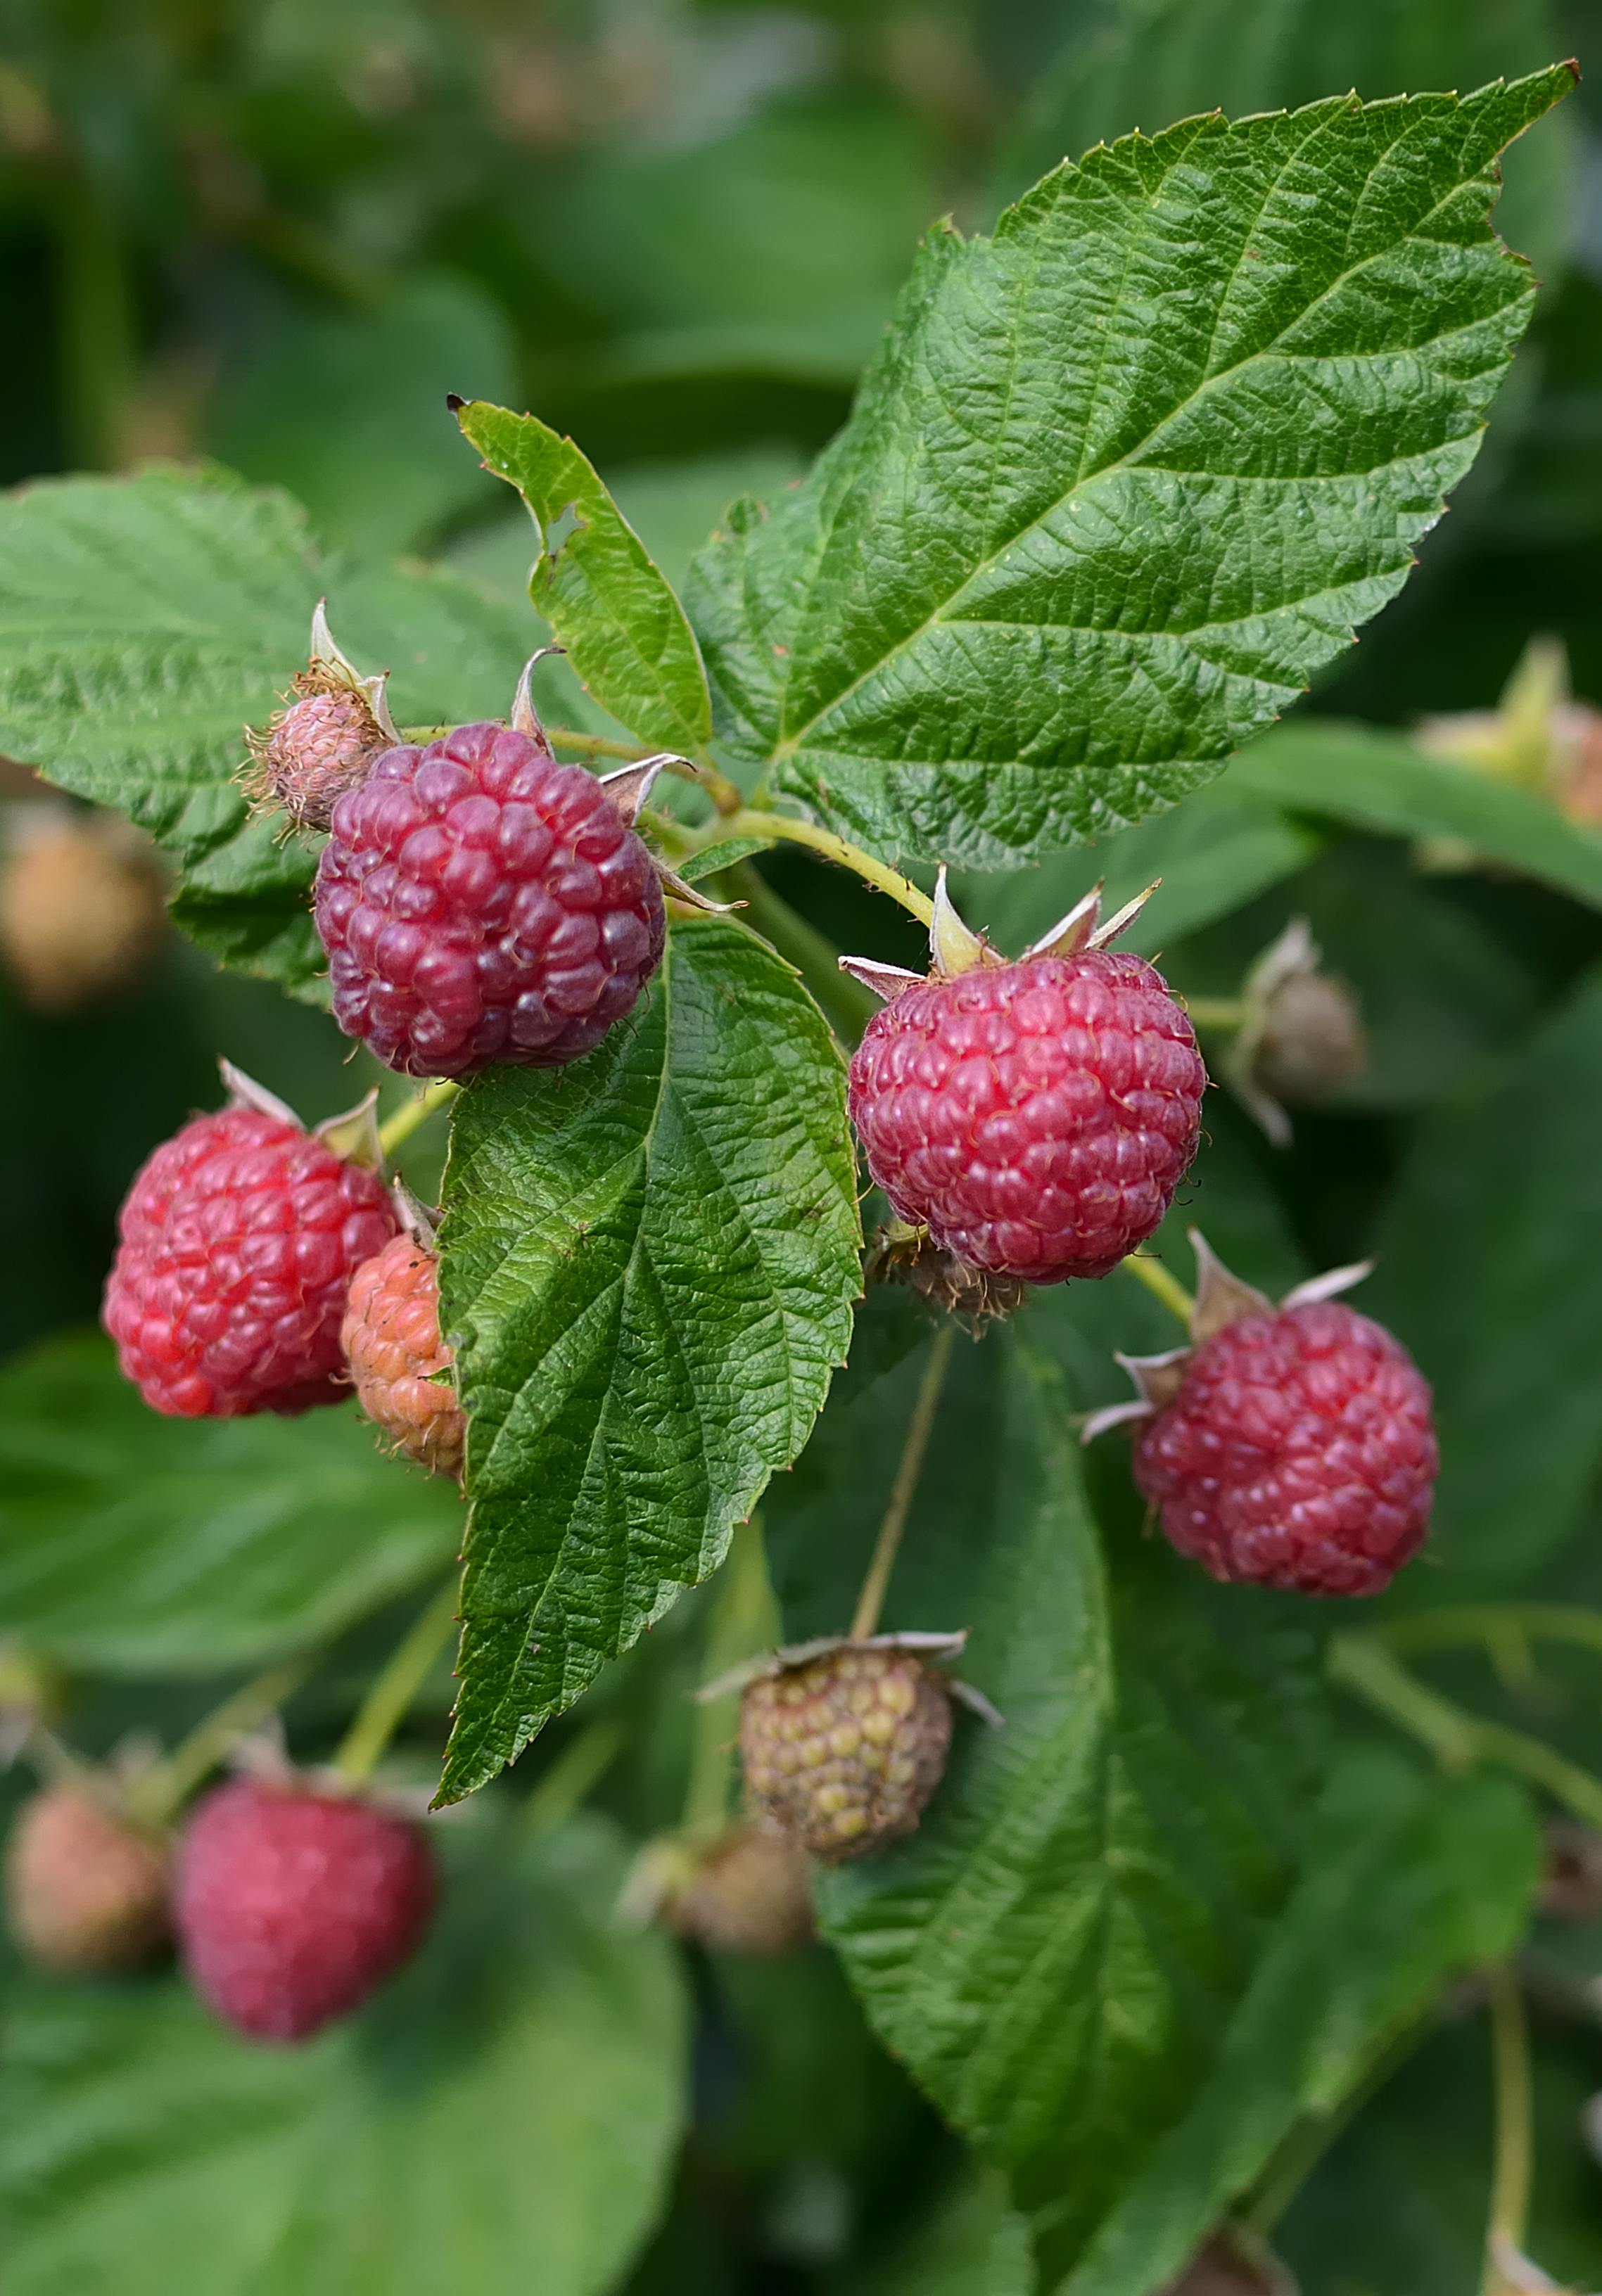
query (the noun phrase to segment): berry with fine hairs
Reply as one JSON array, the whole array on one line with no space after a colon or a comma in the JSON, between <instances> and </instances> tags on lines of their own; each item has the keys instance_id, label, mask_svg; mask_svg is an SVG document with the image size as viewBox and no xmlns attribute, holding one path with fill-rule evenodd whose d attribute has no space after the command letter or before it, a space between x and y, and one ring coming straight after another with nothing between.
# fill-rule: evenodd
<instances>
[{"instance_id":1,"label":"berry with fine hairs","mask_svg":"<svg viewBox=\"0 0 1602 2296\"><path fill-rule=\"evenodd\" d=\"M650 855L600 780L581 767L559 763L538 736L485 722L459 728L424 748L394 747L335 808L332 837L320 859L315 900L316 927L329 955L335 1019L390 1067L418 1076L461 1078L491 1064L559 1066L588 1053L633 1005L661 959L666 923L661 890Z\"/></svg>"},{"instance_id":2,"label":"berry with fine hairs","mask_svg":"<svg viewBox=\"0 0 1602 2296\"><path fill-rule=\"evenodd\" d=\"M168 1855L165 1843L114 1807L111 1796L85 1781L50 1784L33 1795L18 1811L8 1841L4 1877L7 1919L12 1937L27 1958L45 1968L84 1974L136 1966L161 1947L168 1933Z\"/></svg>"},{"instance_id":3,"label":"berry with fine hairs","mask_svg":"<svg viewBox=\"0 0 1602 2296\"><path fill-rule=\"evenodd\" d=\"M268 1410L287 1415L348 1395L339 1332L351 1276L395 1233L395 1215L376 1173L345 1160L286 1117L237 1104L193 1119L153 1153L134 1181L120 1214L120 1242L106 1287L103 1320L118 1346L120 1367L153 1408L171 1415L232 1417Z\"/></svg>"},{"instance_id":4,"label":"berry with fine hairs","mask_svg":"<svg viewBox=\"0 0 1602 2296\"><path fill-rule=\"evenodd\" d=\"M463 1460L465 1420L448 1374L454 1358L440 1331L437 1256L408 1235L399 1234L355 1271L341 1334L358 1399L369 1417L390 1437L397 1452L438 1473L459 1477Z\"/></svg>"},{"instance_id":5,"label":"berry with fine hairs","mask_svg":"<svg viewBox=\"0 0 1602 2296\"><path fill-rule=\"evenodd\" d=\"M179 1849L173 1915L186 1968L196 1990L219 2017L250 2037L277 2042L299 2041L354 2010L412 1956L428 1930L438 1890L432 1857L417 1826L359 1799L316 1792L299 1782L239 1777L215 1789L197 1806Z\"/></svg>"},{"instance_id":6,"label":"berry with fine hairs","mask_svg":"<svg viewBox=\"0 0 1602 2296\"><path fill-rule=\"evenodd\" d=\"M937 1246L984 1274L1039 1284L1107 1275L1158 1226L1195 1153L1206 1077L1190 1023L1154 968L1138 955L1088 947L1068 955L1040 955L909 984L871 1019L850 1069L850 1106L871 1174L901 1219L928 1229Z\"/></svg>"},{"instance_id":7,"label":"berry with fine hairs","mask_svg":"<svg viewBox=\"0 0 1602 2296\"><path fill-rule=\"evenodd\" d=\"M664 1899L664 1917L678 1932L713 1950L751 1956L778 1956L801 1949L814 1938L816 1925L807 1861L801 1851L779 1833L753 1828L738 1828L694 1862Z\"/></svg>"},{"instance_id":8,"label":"berry with fine hairs","mask_svg":"<svg viewBox=\"0 0 1602 2296\"><path fill-rule=\"evenodd\" d=\"M295 679L297 697L260 734L249 736L252 760L246 783L262 805L280 807L298 826L315 830L328 830L337 801L347 791L361 785L376 759L392 743L359 688L339 677L314 670Z\"/></svg>"},{"instance_id":9,"label":"berry with fine hairs","mask_svg":"<svg viewBox=\"0 0 1602 2296\"><path fill-rule=\"evenodd\" d=\"M1197 1346L1185 1364L1177 1395L1140 1430L1134 1454L1134 1477L1173 1546L1222 1581L1245 1581L1318 1595L1360 1596L1379 1594L1426 1538L1438 1462L1429 1387L1402 1346L1380 1325L1337 1300L1314 1300L1233 1320Z\"/></svg>"},{"instance_id":10,"label":"berry with fine hairs","mask_svg":"<svg viewBox=\"0 0 1602 2296\"><path fill-rule=\"evenodd\" d=\"M740 1747L746 1784L758 1817L793 1843L828 1863L852 1859L913 1831L944 1771L951 1732L951 1693L946 1676L905 1650L848 1644L751 1682L742 1695Z\"/></svg>"}]
</instances>

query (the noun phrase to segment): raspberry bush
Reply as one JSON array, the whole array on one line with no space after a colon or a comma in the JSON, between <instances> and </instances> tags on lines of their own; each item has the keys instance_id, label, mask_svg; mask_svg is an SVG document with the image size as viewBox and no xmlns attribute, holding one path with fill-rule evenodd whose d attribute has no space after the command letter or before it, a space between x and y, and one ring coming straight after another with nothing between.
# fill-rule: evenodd
<instances>
[{"instance_id":1,"label":"raspberry bush","mask_svg":"<svg viewBox=\"0 0 1602 2296\"><path fill-rule=\"evenodd\" d=\"M15 1194L18 1308L0 1369L0 1745L10 1946L0 1966L0 2232L9 2292L538 2289L543 2296L1450 2296L1601 2283L1593 1988L1602 1973L1602 1780L1593 1745L1602 849L1581 802L1592 717L1537 644L1496 709L1452 650L1508 537L1582 513L1544 462L1549 398L1602 376L1595 287L1536 316L1540 353L1492 416L1537 287L1490 220L1560 274L1573 201L1572 67L1443 21L1402 53L1360 10L1335 29L1268 23L1268 4L1110 6L1020 114L992 229L936 226L891 312L875 254L892 204L842 96L840 142L816 116L626 137L605 159L599 91L552 127L537 96L565 86L544 48L464 51L498 124L392 150L420 249L508 294L523 231L484 154L539 139L540 301L554 339L491 395L447 388L494 373L494 327L475 335L449 272L380 288L344 244L277 210L282 160L213 167L206 232L349 291L353 310L291 328L273 422L275 353L219 386L246 473L170 455L116 475L46 477L0 502L0 744L14 1071L41 1111ZM160 848L177 947L40 905L30 824L134 870ZM809 468L724 459L697 513L608 470L672 452L681 429L834 436ZM198 52L173 60L168 130L195 160L200 123L268 139L267 48L232 92ZM366 120L342 167L423 102L418 57L340 63L325 26L318 96ZM814 163L857 201L811 250L832 280L833 337L795 244L741 270ZM924 130L976 148L926 25L885 36ZM596 359L599 301L648 275L662 308ZM1488 421L1499 439L1464 497L1455 559L1431 537ZM22 71L0 108L70 148ZM325 439L300 376L368 378L324 391Z\"/></svg>"}]
</instances>

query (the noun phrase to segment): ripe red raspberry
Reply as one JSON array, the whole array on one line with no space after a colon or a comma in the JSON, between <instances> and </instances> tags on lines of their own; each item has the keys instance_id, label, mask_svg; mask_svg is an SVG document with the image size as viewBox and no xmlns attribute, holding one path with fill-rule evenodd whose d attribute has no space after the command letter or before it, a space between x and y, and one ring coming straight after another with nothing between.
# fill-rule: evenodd
<instances>
[{"instance_id":1,"label":"ripe red raspberry","mask_svg":"<svg viewBox=\"0 0 1602 2296\"><path fill-rule=\"evenodd\" d=\"M1355 1596L1379 1593L1426 1537L1438 1461L1429 1387L1401 1345L1382 1327L1341 1302L1324 1300L1241 1316L1202 1342L1185 1363L1178 1393L1140 1430L1134 1455L1134 1477L1173 1546L1221 1580L1253 1582L1315 1595Z\"/></svg>"},{"instance_id":2,"label":"ripe red raspberry","mask_svg":"<svg viewBox=\"0 0 1602 2296\"><path fill-rule=\"evenodd\" d=\"M76 1783L49 1785L24 1802L14 1821L7 1847L5 1878L8 1922L13 1939L32 1961L48 1968L88 1972L133 1967L160 1947L168 1934L168 1858L163 1841L138 1827L92 1786Z\"/></svg>"},{"instance_id":3,"label":"ripe red raspberry","mask_svg":"<svg viewBox=\"0 0 1602 2296\"><path fill-rule=\"evenodd\" d=\"M539 737L486 722L459 728L425 748L397 747L382 758L364 784L340 800L317 873L315 918L329 958L336 1020L391 1067L421 1076L463 1077L490 1064L560 1065L588 1053L632 1005L661 958L665 926L662 895L650 856L599 779L579 767L559 764Z\"/></svg>"},{"instance_id":4,"label":"ripe red raspberry","mask_svg":"<svg viewBox=\"0 0 1602 2296\"><path fill-rule=\"evenodd\" d=\"M415 1826L359 1800L314 1792L302 1784L239 1777L216 1789L196 1808L180 1848L173 1915L189 1973L199 1993L219 2016L250 2036L277 2041L297 2041L354 2009L411 1956L429 1927L436 1896L436 1874L428 1847Z\"/></svg>"},{"instance_id":5,"label":"ripe red raspberry","mask_svg":"<svg viewBox=\"0 0 1602 2296\"><path fill-rule=\"evenodd\" d=\"M743 1693L739 1742L747 1786L760 1819L801 1848L830 1863L858 1857L914 1830L945 1768L952 1725L950 1688L947 1677L906 1650L847 1644L752 1681Z\"/></svg>"},{"instance_id":6,"label":"ripe red raspberry","mask_svg":"<svg viewBox=\"0 0 1602 2296\"><path fill-rule=\"evenodd\" d=\"M453 1352L440 1336L437 1256L407 1235L400 1234L359 1267L352 1279L341 1336L359 1401L370 1418L391 1438L398 1452L439 1473L457 1477L463 1463L464 1421L453 1385L438 1378L452 1365Z\"/></svg>"},{"instance_id":7,"label":"ripe red raspberry","mask_svg":"<svg viewBox=\"0 0 1602 2296\"><path fill-rule=\"evenodd\" d=\"M1196 1151L1205 1073L1189 1021L1152 966L1138 956L1088 947L1070 955L1039 955L1011 964L988 964L907 987L872 1018L850 1066L850 1105L871 1174L902 1219L927 1228L938 1246L985 1273L1039 1283L1105 1275L1159 1226Z\"/></svg>"},{"instance_id":8,"label":"ripe red raspberry","mask_svg":"<svg viewBox=\"0 0 1602 2296\"><path fill-rule=\"evenodd\" d=\"M155 1152L136 1178L120 1214L121 1242L106 1286L103 1320L118 1345L120 1366L153 1408L177 1416L235 1416L267 1410L287 1414L344 1398L340 1324L351 1275L395 1230L394 1214L376 1173L338 1158L325 1144L287 1119L248 1106L233 1106L193 1119Z\"/></svg>"}]
</instances>

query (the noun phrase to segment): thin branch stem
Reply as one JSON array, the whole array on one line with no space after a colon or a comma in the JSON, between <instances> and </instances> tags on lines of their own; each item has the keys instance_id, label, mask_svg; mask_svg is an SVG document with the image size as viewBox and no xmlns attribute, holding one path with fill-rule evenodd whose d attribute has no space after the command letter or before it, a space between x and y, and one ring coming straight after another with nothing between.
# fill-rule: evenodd
<instances>
[{"instance_id":1,"label":"thin branch stem","mask_svg":"<svg viewBox=\"0 0 1602 2296\"><path fill-rule=\"evenodd\" d=\"M1475 1716L1446 1699L1412 1675L1374 1633L1343 1633L1332 1638L1328 1660L1330 1677L1426 1745L1447 1767L1464 1770L1483 1764L1507 1770L1537 1786L1590 1826L1602 1828L1602 1779L1532 1735Z\"/></svg>"},{"instance_id":2,"label":"thin branch stem","mask_svg":"<svg viewBox=\"0 0 1602 2296\"><path fill-rule=\"evenodd\" d=\"M1248 1009L1244 1000L1181 995L1179 1001L1195 1026L1227 1029L1239 1029L1245 1025L1248 1017Z\"/></svg>"},{"instance_id":3,"label":"thin branch stem","mask_svg":"<svg viewBox=\"0 0 1602 2296\"><path fill-rule=\"evenodd\" d=\"M400 1146L436 1112L450 1104L458 1095L462 1086L452 1079L441 1079L423 1088L394 1111L379 1128L378 1138L381 1150L387 1157Z\"/></svg>"},{"instance_id":4,"label":"thin branch stem","mask_svg":"<svg viewBox=\"0 0 1602 2296\"><path fill-rule=\"evenodd\" d=\"M1500 2296L1507 2284L1501 2264L1502 2255L1524 2249L1531 2191L1532 2160L1532 2107L1530 2046L1527 2021L1518 1980L1511 1966L1502 1963L1488 1973L1487 1986L1492 2046L1495 2111L1494 2165L1482 2296Z\"/></svg>"},{"instance_id":5,"label":"thin branch stem","mask_svg":"<svg viewBox=\"0 0 1602 2296\"><path fill-rule=\"evenodd\" d=\"M889 896L925 925L932 922L933 912L932 900L906 877L835 834L799 818L743 808L721 819L717 825L719 835L750 833L796 844L839 865Z\"/></svg>"},{"instance_id":6,"label":"thin branch stem","mask_svg":"<svg viewBox=\"0 0 1602 2296\"><path fill-rule=\"evenodd\" d=\"M1195 1307L1195 1299L1153 1255L1138 1251L1125 1256L1121 1267L1138 1281L1188 1329Z\"/></svg>"},{"instance_id":7,"label":"thin branch stem","mask_svg":"<svg viewBox=\"0 0 1602 2296\"><path fill-rule=\"evenodd\" d=\"M714 1681L776 1640L779 1622L768 1570L760 1517L736 1530L730 1554L718 1581L701 1662L703 1679ZM733 1771L732 1749L737 1724L737 1693L695 1706L690 1766L680 1830L686 1833L711 1835L721 1833L727 1822Z\"/></svg>"},{"instance_id":8,"label":"thin branch stem","mask_svg":"<svg viewBox=\"0 0 1602 2296\"><path fill-rule=\"evenodd\" d=\"M169 1823L187 1797L226 1756L235 1742L276 1711L310 1674L316 1662L315 1657L303 1657L271 1667L239 1688L203 1719L129 1792L138 1816L153 1826Z\"/></svg>"},{"instance_id":9,"label":"thin branch stem","mask_svg":"<svg viewBox=\"0 0 1602 2296\"><path fill-rule=\"evenodd\" d=\"M1602 1612L1551 1603L1521 1603L1446 1605L1410 1617L1386 1621L1371 1630L1392 1649L1413 1652L1482 1644L1492 1650L1511 1635L1535 1641L1567 1643L1602 1652Z\"/></svg>"},{"instance_id":10,"label":"thin branch stem","mask_svg":"<svg viewBox=\"0 0 1602 2296\"><path fill-rule=\"evenodd\" d=\"M949 1319L935 1335L916 1400L892 1488L849 1633L852 1642L866 1639L876 1631L893 1566L923 1466L951 1354L956 1327Z\"/></svg>"},{"instance_id":11,"label":"thin branch stem","mask_svg":"<svg viewBox=\"0 0 1602 2296\"><path fill-rule=\"evenodd\" d=\"M350 1784L359 1784L368 1777L382 1756L454 1629L460 1595L460 1578L454 1572L407 1632L372 1685L333 1759L333 1767Z\"/></svg>"},{"instance_id":12,"label":"thin branch stem","mask_svg":"<svg viewBox=\"0 0 1602 2296\"><path fill-rule=\"evenodd\" d=\"M525 1830L534 1835L553 1830L571 1817L608 1769L626 1741L624 1724L614 1715L597 1716L577 1733L559 1752L530 1792L522 1808Z\"/></svg>"},{"instance_id":13,"label":"thin branch stem","mask_svg":"<svg viewBox=\"0 0 1602 2296\"><path fill-rule=\"evenodd\" d=\"M636 763L653 754L653 750L640 744L564 727L546 726L546 734L552 746L566 748L584 756L594 756Z\"/></svg>"}]
</instances>

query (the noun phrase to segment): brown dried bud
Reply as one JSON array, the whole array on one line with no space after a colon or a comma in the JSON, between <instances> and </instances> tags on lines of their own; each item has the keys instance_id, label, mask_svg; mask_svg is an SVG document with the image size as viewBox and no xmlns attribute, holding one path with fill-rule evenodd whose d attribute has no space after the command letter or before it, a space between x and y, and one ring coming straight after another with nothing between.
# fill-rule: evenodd
<instances>
[{"instance_id":1,"label":"brown dried bud","mask_svg":"<svg viewBox=\"0 0 1602 2296\"><path fill-rule=\"evenodd\" d=\"M946 1676L908 1650L847 1644L750 1682L742 1699L740 1746L748 1789L761 1821L820 1858L834 1863L862 1855L914 1830L944 1770L951 1735L951 1690Z\"/></svg>"},{"instance_id":2,"label":"brown dried bud","mask_svg":"<svg viewBox=\"0 0 1602 2296\"><path fill-rule=\"evenodd\" d=\"M1360 1074L1367 1062L1366 1039L1356 999L1343 980L1319 972L1289 977L1270 996L1256 1049L1255 1070L1259 1082L1276 1098L1294 1105L1320 1103Z\"/></svg>"},{"instance_id":3,"label":"brown dried bud","mask_svg":"<svg viewBox=\"0 0 1602 2296\"><path fill-rule=\"evenodd\" d=\"M17 1815L7 1848L5 1885L9 1926L18 1946L31 1960L48 1968L87 1973L136 1965L159 1948L168 1936L168 1855L164 1843L122 1815L86 1782L49 1784L26 1802Z\"/></svg>"},{"instance_id":4,"label":"brown dried bud","mask_svg":"<svg viewBox=\"0 0 1602 2296\"><path fill-rule=\"evenodd\" d=\"M698 1861L692 1861L678 1886L670 1888L662 1906L663 1917L681 1934L715 1950L748 1955L777 1956L802 1949L815 1936L815 1919L806 1857L788 1841L776 1833L743 1828L728 1834Z\"/></svg>"}]
</instances>

